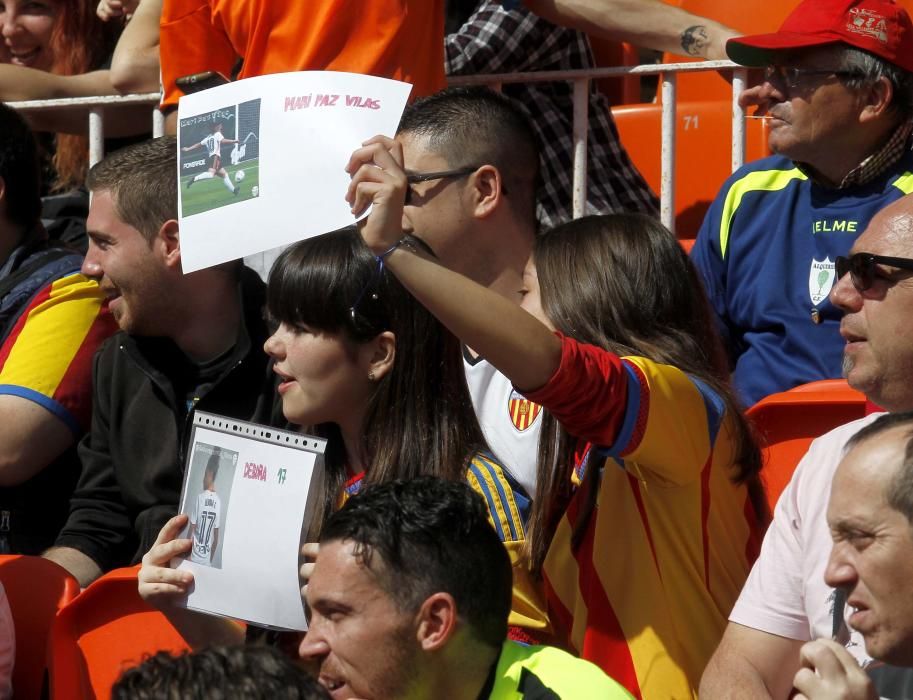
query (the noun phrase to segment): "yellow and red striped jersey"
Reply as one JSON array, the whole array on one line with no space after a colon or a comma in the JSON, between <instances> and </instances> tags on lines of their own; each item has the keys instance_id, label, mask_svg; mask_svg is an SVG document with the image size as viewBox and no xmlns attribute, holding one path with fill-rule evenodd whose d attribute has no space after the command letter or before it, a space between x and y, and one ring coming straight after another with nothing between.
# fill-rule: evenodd
<instances>
[{"instance_id":1,"label":"yellow and red striped jersey","mask_svg":"<svg viewBox=\"0 0 913 700\"><path fill-rule=\"evenodd\" d=\"M62 420L79 437L88 429L91 419L92 363L94 352L117 328L97 283L77 272L51 282L38 292L21 314L0 349L0 394L19 396L34 401Z\"/></svg>"},{"instance_id":2,"label":"yellow and red striped jersey","mask_svg":"<svg viewBox=\"0 0 913 700\"><path fill-rule=\"evenodd\" d=\"M578 489L556 531L544 564L548 615L557 635L581 656L597 664L639 698L696 698L701 673L721 637L728 616L759 549L760 531L745 487L731 482L735 448L724 403L711 388L673 367L637 357L621 358L598 348L565 338L561 366L548 384L528 397L549 409L571 434L599 448L584 444L585 467L602 470L596 503L576 552L572 550L571 535L585 494Z\"/></svg>"}]
</instances>

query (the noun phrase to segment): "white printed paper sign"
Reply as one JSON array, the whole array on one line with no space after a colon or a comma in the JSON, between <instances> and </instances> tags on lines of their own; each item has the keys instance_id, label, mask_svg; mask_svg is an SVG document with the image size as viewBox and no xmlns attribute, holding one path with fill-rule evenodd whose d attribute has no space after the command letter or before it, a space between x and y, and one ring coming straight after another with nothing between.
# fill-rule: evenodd
<instances>
[{"instance_id":1,"label":"white printed paper sign","mask_svg":"<svg viewBox=\"0 0 913 700\"><path fill-rule=\"evenodd\" d=\"M346 226L355 222L344 196L350 180L344 169L351 155L363 141L377 134L394 135L412 86L407 83L365 75L328 71L308 71L267 75L242 80L182 97L178 109L178 173L182 266L185 273L264 251Z\"/></svg>"},{"instance_id":2,"label":"white printed paper sign","mask_svg":"<svg viewBox=\"0 0 913 700\"><path fill-rule=\"evenodd\" d=\"M195 584L183 604L192 609L280 629L307 630L299 578L300 544L320 494L322 481L322 458L325 440L199 412L194 416L194 430L185 473L180 512L189 518L188 530L181 536L191 538L191 550L187 559L175 559L171 566L192 571Z\"/></svg>"}]
</instances>

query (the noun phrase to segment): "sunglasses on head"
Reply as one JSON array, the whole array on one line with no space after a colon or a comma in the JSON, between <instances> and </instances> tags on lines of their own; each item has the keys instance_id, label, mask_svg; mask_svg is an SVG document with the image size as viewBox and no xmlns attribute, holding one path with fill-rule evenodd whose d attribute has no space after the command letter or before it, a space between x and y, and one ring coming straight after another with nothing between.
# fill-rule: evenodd
<instances>
[{"instance_id":1,"label":"sunglasses on head","mask_svg":"<svg viewBox=\"0 0 913 700\"><path fill-rule=\"evenodd\" d=\"M836 276L839 280L849 271L854 287L861 292L869 290L874 282L877 265L887 265L901 269L913 271L913 259L883 256L859 252L848 257L838 256L835 261Z\"/></svg>"}]
</instances>

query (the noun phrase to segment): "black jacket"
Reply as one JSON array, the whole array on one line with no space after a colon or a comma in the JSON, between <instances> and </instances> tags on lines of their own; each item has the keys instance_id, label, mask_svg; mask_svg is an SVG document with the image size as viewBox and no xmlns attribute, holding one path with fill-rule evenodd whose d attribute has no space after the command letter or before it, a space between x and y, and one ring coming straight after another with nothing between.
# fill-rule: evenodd
<instances>
[{"instance_id":1,"label":"black jacket","mask_svg":"<svg viewBox=\"0 0 913 700\"><path fill-rule=\"evenodd\" d=\"M69 518L54 545L74 548L91 557L104 571L138 562L153 544L163 524L178 511L184 468L184 456L193 414L186 409L185 396L176 396L171 377L180 352L170 339L134 337L121 332L109 339L96 356L93 377L93 412L91 429L78 447L84 470L71 501ZM238 419L270 424L278 418L274 379L262 346L269 333L262 315L264 286L255 273L245 268L242 285L244 320L227 368L195 404L195 408Z\"/></svg>"}]
</instances>

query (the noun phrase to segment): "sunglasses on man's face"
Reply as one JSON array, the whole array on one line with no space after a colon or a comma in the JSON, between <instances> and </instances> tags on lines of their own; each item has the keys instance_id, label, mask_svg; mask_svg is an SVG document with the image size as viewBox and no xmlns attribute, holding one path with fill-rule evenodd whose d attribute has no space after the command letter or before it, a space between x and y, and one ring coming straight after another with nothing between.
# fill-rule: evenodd
<instances>
[{"instance_id":1,"label":"sunglasses on man's face","mask_svg":"<svg viewBox=\"0 0 913 700\"><path fill-rule=\"evenodd\" d=\"M859 252L848 257L838 256L835 261L836 276L840 280L846 273L850 274L854 286L858 291L863 292L871 288L876 277L877 265L886 265L905 270L913 271L913 259L883 256Z\"/></svg>"}]
</instances>

